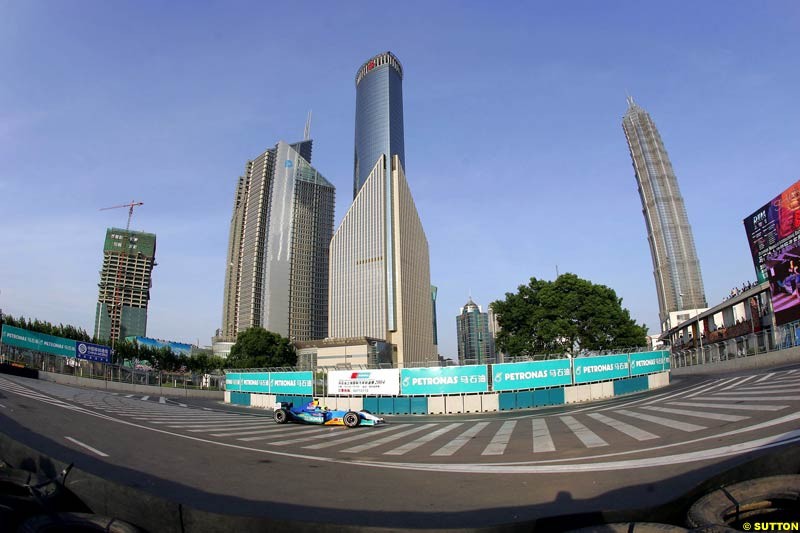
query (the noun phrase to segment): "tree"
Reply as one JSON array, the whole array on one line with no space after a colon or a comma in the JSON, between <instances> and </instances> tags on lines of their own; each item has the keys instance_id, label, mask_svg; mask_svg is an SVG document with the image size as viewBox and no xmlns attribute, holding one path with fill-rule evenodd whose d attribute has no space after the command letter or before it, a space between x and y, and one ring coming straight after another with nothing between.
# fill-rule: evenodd
<instances>
[{"instance_id":1,"label":"tree","mask_svg":"<svg viewBox=\"0 0 800 533\"><path fill-rule=\"evenodd\" d=\"M492 302L491 307L497 317L500 328L497 338L497 345L502 351L515 355L526 355L564 353L574 354L584 350L604 350L623 349L646 345L647 328L631 319L629 311L622 307L622 300L607 286L594 284L573 274L564 274L552 282L531 278L529 285L521 285L516 294L506 293L506 299Z\"/></svg>"},{"instance_id":2,"label":"tree","mask_svg":"<svg viewBox=\"0 0 800 533\"><path fill-rule=\"evenodd\" d=\"M298 360L294 347L288 339L276 333L270 332L260 327L253 327L239 333L236 343L232 346L230 354L226 361L226 366L230 368L260 368L294 366Z\"/></svg>"}]
</instances>

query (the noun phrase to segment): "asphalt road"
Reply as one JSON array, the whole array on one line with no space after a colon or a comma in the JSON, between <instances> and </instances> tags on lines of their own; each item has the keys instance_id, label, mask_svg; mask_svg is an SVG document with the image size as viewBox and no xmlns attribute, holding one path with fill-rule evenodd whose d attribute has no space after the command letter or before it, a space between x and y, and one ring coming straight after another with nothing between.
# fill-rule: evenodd
<instances>
[{"instance_id":1,"label":"asphalt road","mask_svg":"<svg viewBox=\"0 0 800 533\"><path fill-rule=\"evenodd\" d=\"M0 431L36 449L51 447L50 452L91 472L190 505L212 511L286 519L394 527L480 527L564 514L649 506L668 501L710 476L744 460L800 441L800 369L790 368L733 376L686 379L667 388L596 403L527 411L470 415L388 417L386 426L353 429L273 423L269 411L231 407L208 401L192 401L82 389L10 376L0 376Z\"/></svg>"}]
</instances>

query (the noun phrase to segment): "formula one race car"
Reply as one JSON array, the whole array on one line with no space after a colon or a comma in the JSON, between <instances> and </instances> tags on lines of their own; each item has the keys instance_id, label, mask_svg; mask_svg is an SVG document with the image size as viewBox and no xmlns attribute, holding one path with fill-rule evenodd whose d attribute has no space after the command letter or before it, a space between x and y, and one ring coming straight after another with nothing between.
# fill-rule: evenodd
<instances>
[{"instance_id":1,"label":"formula one race car","mask_svg":"<svg viewBox=\"0 0 800 533\"><path fill-rule=\"evenodd\" d=\"M356 411L330 410L319 406L319 402L315 400L303 406L294 407L292 403L275 403L273 419L279 424L284 424L290 421L309 424L326 425L343 425L349 428L360 426L374 426L385 423L384 419L373 415L368 411Z\"/></svg>"}]
</instances>

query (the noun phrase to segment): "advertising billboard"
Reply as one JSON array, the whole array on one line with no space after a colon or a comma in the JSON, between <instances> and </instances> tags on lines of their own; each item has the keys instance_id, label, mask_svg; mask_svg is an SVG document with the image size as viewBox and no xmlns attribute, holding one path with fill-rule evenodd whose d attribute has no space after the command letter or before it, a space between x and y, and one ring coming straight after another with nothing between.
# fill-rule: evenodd
<instances>
[{"instance_id":1,"label":"advertising billboard","mask_svg":"<svg viewBox=\"0 0 800 533\"><path fill-rule=\"evenodd\" d=\"M384 395L395 396L400 394L400 371L396 369L372 369L370 370L359 370L329 371L327 375L327 394L332 395Z\"/></svg>"},{"instance_id":2,"label":"advertising billboard","mask_svg":"<svg viewBox=\"0 0 800 533\"><path fill-rule=\"evenodd\" d=\"M426 395L471 393L488 391L487 365L472 365L468 366L401 369L401 391L403 395Z\"/></svg>"},{"instance_id":3,"label":"advertising billboard","mask_svg":"<svg viewBox=\"0 0 800 533\"><path fill-rule=\"evenodd\" d=\"M73 340L40 333L20 328L9 326L4 324L2 327L2 343L11 346L50 354L59 356L72 357L76 357L76 342Z\"/></svg>"},{"instance_id":4,"label":"advertising billboard","mask_svg":"<svg viewBox=\"0 0 800 533\"><path fill-rule=\"evenodd\" d=\"M313 372L307 371L305 372L246 372L242 373L234 372L226 373L226 390L231 391L270 394L303 395L313 395Z\"/></svg>"},{"instance_id":5,"label":"advertising billboard","mask_svg":"<svg viewBox=\"0 0 800 533\"><path fill-rule=\"evenodd\" d=\"M575 384L624 378L630 377L628 355L611 355L607 356L581 357L573 359L574 377Z\"/></svg>"},{"instance_id":6,"label":"advertising billboard","mask_svg":"<svg viewBox=\"0 0 800 533\"><path fill-rule=\"evenodd\" d=\"M492 365L493 381L493 391L499 391L519 390L568 385L572 385L571 359L562 359L528 362L498 364Z\"/></svg>"},{"instance_id":7,"label":"advertising billboard","mask_svg":"<svg viewBox=\"0 0 800 533\"><path fill-rule=\"evenodd\" d=\"M652 373L665 371L670 369L670 359L668 351L656 351L652 352L646 352L630 354L630 375L633 376Z\"/></svg>"},{"instance_id":8,"label":"advertising billboard","mask_svg":"<svg viewBox=\"0 0 800 533\"><path fill-rule=\"evenodd\" d=\"M743 220L755 268L760 283L769 279L766 263L767 256L774 256L776 252L798 241L798 235L800 228L800 181L798 181Z\"/></svg>"},{"instance_id":9,"label":"advertising billboard","mask_svg":"<svg viewBox=\"0 0 800 533\"><path fill-rule=\"evenodd\" d=\"M80 359L105 363L109 363L111 351L110 347L90 343L81 341L77 341L76 343L74 356Z\"/></svg>"},{"instance_id":10,"label":"advertising billboard","mask_svg":"<svg viewBox=\"0 0 800 533\"><path fill-rule=\"evenodd\" d=\"M182 343L174 341L170 341L162 340L139 336L135 336L131 337L126 337L126 340L133 341L141 346L145 346L156 349L169 348L174 354L187 357L192 355L192 345L187 343Z\"/></svg>"},{"instance_id":11,"label":"advertising billboard","mask_svg":"<svg viewBox=\"0 0 800 533\"><path fill-rule=\"evenodd\" d=\"M744 220L744 224L759 283L769 279L771 297L776 326L800 319L800 181L798 181Z\"/></svg>"}]
</instances>

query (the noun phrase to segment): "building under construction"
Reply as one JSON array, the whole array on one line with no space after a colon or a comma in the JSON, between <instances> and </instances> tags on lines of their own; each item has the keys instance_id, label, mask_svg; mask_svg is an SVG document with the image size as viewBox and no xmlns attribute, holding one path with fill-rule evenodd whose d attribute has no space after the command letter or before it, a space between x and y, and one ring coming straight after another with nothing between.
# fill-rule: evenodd
<instances>
[{"instance_id":1,"label":"building under construction","mask_svg":"<svg viewBox=\"0 0 800 533\"><path fill-rule=\"evenodd\" d=\"M155 264L156 234L113 228L109 228L106 234L102 269L100 273L99 294L96 310L94 333L96 338L111 342L130 336L146 336L147 318L147 310L150 294L152 270Z\"/></svg>"}]
</instances>

